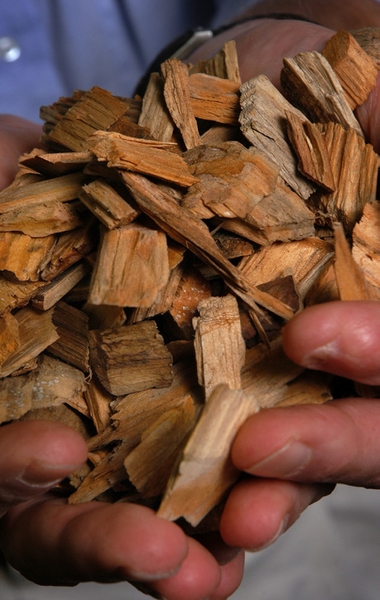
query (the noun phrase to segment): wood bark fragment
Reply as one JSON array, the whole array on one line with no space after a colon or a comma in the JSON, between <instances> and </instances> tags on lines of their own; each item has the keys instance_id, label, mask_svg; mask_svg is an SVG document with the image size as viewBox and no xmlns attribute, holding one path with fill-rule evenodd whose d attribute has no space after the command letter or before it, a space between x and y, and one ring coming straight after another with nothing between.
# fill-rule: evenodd
<instances>
[{"instance_id":1,"label":"wood bark fragment","mask_svg":"<svg viewBox=\"0 0 380 600\"><path fill-rule=\"evenodd\" d=\"M322 51L322 55L326 58L334 70L343 88L351 109L354 109L365 102L371 91L375 88L378 75L378 69L374 61L360 45L356 40L355 37L348 32L340 30L329 40Z\"/></svg>"},{"instance_id":2,"label":"wood bark fragment","mask_svg":"<svg viewBox=\"0 0 380 600\"><path fill-rule=\"evenodd\" d=\"M87 264L82 261L66 270L55 278L48 284L43 281L43 287L35 292L31 301L31 304L36 308L40 310L47 310L51 308L78 284L89 272L89 268Z\"/></svg>"},{"instance_id":3,"label":"wood bark fragment","mask_svg":"<svg viewBox=\"0 0 380 600\"><path fill-rule=\"evenodd\" d=\"M337 221L342 222L347 232L351 232L354 224L360 219L365 203L375 201L378 167L377 155L370 144L366 144L363 139L352 130L347 131L338 124L330 123L323 128L330 162L336 187L335 191L329 193L323 192L319 195L317 200L319 208L331 222Z\"/></svg>"},{"instance_id":4,"label":"wood bark fragment","mask_svg":"<svg viewBox=\"0 0 380 600\"><path fill-rule=\"evenodd\" d=\"M44 237L31 237L25 234L14 232L0 232L0 270L12 272L19 281L37 281L41 278L47 262L49 261L52 250L56 242L56 237L52 235Z\"/></svg>"},{"instance_id":5,"label":"wood bark fragment","mask_svg":"<svg viewBox=\"0 0 380 600\"><path fill-rule=\"evenodd\" d=\"M193 113L196 118L212 121L218 123L230 125L237 125L240 110L239 101L239 84L233 81L227 79L223 79L202 73L196 73L189 76L189 91Z\"/></svg>"},{"instance_id":6,"label":"wood bark fragment","mask_svg":"<svg viewBox=\"0 0 380 600\"><path fill-rule=\"evenodd\" d=\"M286 113L289 137L295 151L300 161L299 168L302 173L313 181L330 191L335 190L335 183L328 155L325 139L321 131L316 125L302 119L294 113Z\"/></svg>"},{"instance_id":7,"label":"wood bark fragment","mask_svg":"<svg viewBox=\"0 0 380 600\"><path fill-rule=\"evenodd\" d=\"M167 152L168 144L146 140L138 140L114 133L97 132L87 140L88 147L95 153L98 159L107 161L108 166L140 173L161 179L182 186L188 186L195 182L196 178L189 173L187 166L181 156L173 152Z\"/></svg>"},{"instance_id":8,"label":"wood bark fragment","mask_svg":"<svg viewBox=\"0 0 380 600\"><path fill-rule=\"evenodd\" d=\"M41 278L45 281L50 281L62 274L73 265L80 261L89 254L96 247L97 237L94 222L90 217L85 225L69 232L62 233L58 239L51 252L47 263L41 273Z\"/></svg>"},{"instance_id":9,"label":"wood bark fragment","mask_svg":"<svg viewBox=\"0 0 380 600\"><path fill-rule=\"evenodd\" d=\"M49 202L67 202L78 198L83 183L85 178L82 172L61 176L28 185L21 186L15 189L11 188L7 188L0 192L0 215L12 210L22 208L26 205L29 207Z\"/></svg>"},{"instance_id":10,"label":"wood bark fragment","mask_svg":"<svg viewBox=\"0 0 380 600\"><path fill-rule=\"evenodd\" d=\"M164 94L166 105L173 120L180 132L184 143L187 149L199 145L200 141L200 137L198 127L192 107L189 88L189 75L187 67L180 61L174 58L166 61L160 66L165 80L164 87Z\"/></svg>"},{"instance_id":11,"label":"wood bark fragment","mask_svg":"<svg viewBox=\"0 0 380 600\"><path fill-rule=\"evenodd\" d=\"M190 72L201 72L205 74L232 81L240 85L241 81L239 65L235 40L232 40L225 43L219 52L207 60L201 61L196 65L190 68Z\"/></svg>"},{"instance_id":12,"label":"wood bark fragment","mask_svg":"<svg viewBox=\"0 0 380 600\"><path fill-rule=\"evenodd\" d=\"M293 58L285 58L281 78L281 82L286 94L296 106L302 110L312 122L332 122L340 123L345 129L353 129L359 135L364 137L361 127L353 113L338 79L328 61L318 51L299 53Z\"/></svg>"},{"instance_id":13,"label":"wood bark fragment","mask_svg":"<svg viewBox=\"0 0 380 600\"><path fill-rule=\"evenodd\" d=\"M90 416L98 433L102 432L110 425L112 412L111 405L113 398L113 396L103 388L96 377L94 375L84 391L84 396L87 404Z\"/></svg>"},{"instance_id":14,"label":"wood bark fragment","mask_svg":"<svg viewBox=\"0 0 380 600\"><path fill-rule=\"evenodd\" d=\"M275 190L279 176L279 167L264 154L247 149L239 142L233 141L223 143L197 147L185 153L184 157L197 180L189 189L182 202L182 206L191 208L201 202L215 215L226 218L240 217L245 220L259 201Z\"/></svg>"},{"instance_id":15,"label":"wood bark fragment","mask_svg":"<svg viewBox=\"0 0 380 600\"><path fill-rule=\"evenodd\" d=\"M84 93L80 99L69 109L50 132L49 136L51 140L73 151L81 151L86 150L86 141L89 136L96 131L109 129L115 122L120 117L127 112L128 108L125 102L114 96L108 91L95 86L89 91Z\"/></svg>"},{"instance_id":16,"label":"wood bark fragment","mask_svg":"<svg viewBox=\"0 0 380 600\"><path fill-rule=\"evenodd\" d=\"M273 85L266 76L261 75L241 85L241 112L239 117L242 133L255 148L267 154L270 159L275 161L280 166L280 174L289 186L304 199L308 198L315 189L314 184L303 177L297 170L295 155L289 145L286 130L286 113L295 112L302 120L306 121L306 117L287 101L283 96Z\"/></svg>"},{"instance_id":17,"label":"wood bark fragment","mask_svg":"<svg viewBox=\"0 0 380 600\"><path fill-rule=\"evenodd\" d=\"M247 278L251 280L254 285L258 285L274 279L292 274L299 296L302 300L323 269L333 259L333 246L327 242L314 237L303 240L286 243L281 243L262 248L255 254L241 261L240 268Z\"/></svg>"},{"instance_id":18,"label":"wood bark fragment","mask_svg":"<svg viewBox=\"0 0 380 600\"><path fill-rule=\"evenodd\" d=\"M172 141L174 129L174 123L166 106L164 95L164 79L157 73L152 73L149 80L148 85L143 98L141 112L139 118L139 125L148 129L153 139L161 141Z\"/></svg>"},{"instance_id":19,"label":"wood bark fragment","mask_svg":"<svg viewBox=\"0 0 380 600\"><path fill-rule=\"evenodd\" d=\"M121 196L117 189L102 179L97 179L84 185L79 195L81 202L109 229L113 229L116 227L122 227L130 223L135 220L139 213L125 198Z\"/></svg>"},{"instance_id":20,"label":"wood bark fragment","mask_svg":"<svg viewBox=\"0 0 380 600\"><path fill-rule=\"evenodd\" d=\"M237 301L231 294L224 297L214 297L200 302L198 306L199 316L194 318L195 338L195 351L197 362L198 382L203 386L206 400L210 397L214 389L220 384L226 384L231 389L241 389L241 370L245 360L245 345L242 335L240 319Z\"/></svg>"},{"instance_id":21,"label":"wood bark fragment","mask_svg":"<svg viewBox=\"0 0 380 600\"><path fill-rule=\"evenodd\" d=\"M81 151L79 152L57 152L40 154L40 153L30 156L21 157L20 164L35 170L45 176L50 177L62 176L71 172L83 170L87 164L92 158L92 154L88 151Z\"/></svg>"},{"instance_id":22,"label":"wood bark fragment","mask_svg":"<svg viewBox=\"0 0 380 600\"><path fill-rule=\"evenodd\" d=\"M59 339L49 346L49 352L66 363L76 367L85 373L89 373L89 354L88 331L88 316L81 310L64 302L60 301L54 305L53 319L53 323L56 327Z\"/></svg>"},{"instance_id":23,"label":"wood bark fragment","mask_svg":"<svg viewBox=\"0 0 380 600\"><path fill-rule=\"evenodd\" d=\"M335 257L334 266L337 284L341 300L351 301L356 300L366 300L368 297L363 276L352 256L350 248L341 223L334 224L335 246Z\"/></svg>"},{"instance_id":24,"label":"wood bark fragment","mask_svg":"<svg viewBox=\"0 0 380 600\"><path fill-rule=\"evenodd\" d=\"M263 198L254 207L244 220L239 218L224 220L222 227L263 246L274 242L296 240L314 236L315 232L314 224L315 216L305 204L303 200L280 180L275 190Z\"/></svg>"},{"instance_id":25,"label":"wood bark fragment","mask_svg":"<svg viewBox=\"0 0 380 600\"><path fill-rule=\"evenodd\" d=\"M137 447L130 452L123 463L131 481L138 491L142 493L145 498L158 497L164 493L170 474L182 449L183 445L196 423L197 413L192 397L186 397L185 402L180 406L170 409L156 419L152 425L145 430Z\"/></svg>"},{"instance_id":26,"label":"wood bark fragment","mask_svg":"<svg viewBox=\"0 0 380 600\"><path fill-rule=\"evenodd\" d=\"M150 307L156 299L159 292L167 283L169 276L168 254L166 236L162 231L134 224L124 227L104 231L101 242L97 260L93 273L88 301L93 304L98 305L104 304L125 307Z\"/></svg>"},{"instance_id":27,"label":"wood bark fragment","mask_svg":"<svg viewBox=\"0 0 380 600\"><path fill-rule=\"evenodd\" d=\"M0 315L6 312L26 305L38 292L40 288L46 286L46 283L42 281L30 282L20 282L12 280L0 273Z\"/></svg>"},{"instance_id":28,"label":"wood bark fragment","mask_svg":"<svg viewBox=\"0 0 380 600\"><path fill-rule=\"evenodd\" d=\"M15 231L23 233L32 237L43 237L66 231L72 230L83 225L84 219L84 212L83 207L78 201L64 203L60 202L44 203L29 207L28 205L7 212L0 215L0 231L5 232Z\"/></svg>"},{"instance_id":29,"label":"wood bark fragment","mask_svg":"<svg viewBox=\"0 0 380 600\"><path fill-rule=\"evenodd\" d=\"M44 312L40 312L30 307L25 307L15 314L18 325L19 337L20 342L15 350L2 364L0 370L0 377L4 378L14 372L31 359L36 357L59 338L58 334L52 320L52 310ZM36 337L36 329L39 333Z\"/></svg>"},{"instance_id":30,"label":"wood bark fragment","mask_svg":"<svg viewBox=\"0 0 380 600\"><path fill-rule=\"evenodd\" d=\"M220 385L214 391L206 405L196 426L183 452L183 458L176 472L169 482L157 513L159 517L171 520L176 520L180 517L185 518L191 525L196 526L219 501L223 498L229 488L236 480L239 474L238 470L233 466L229 454L230 446L237 431L247 417L257 411L258 407L256 398L247 396L243 390L231 390L226 386Z\"/></svg>"},{"instance_id":31,"label":"wood bark fragment","mask_svg":"<svg viewBox=\"0 0 380 600\"><path fill-rule=\"evenodd\" d=\"M103 386L112 394L117 396L155 387L162 387L169 386L172 381L172 358L170 353L166 348L154 322L150 320L130 326L123 326L115 329L99 331L95 330L89 332L90 348L90 363L96 372Z\"/></svg>"}]
</instances>

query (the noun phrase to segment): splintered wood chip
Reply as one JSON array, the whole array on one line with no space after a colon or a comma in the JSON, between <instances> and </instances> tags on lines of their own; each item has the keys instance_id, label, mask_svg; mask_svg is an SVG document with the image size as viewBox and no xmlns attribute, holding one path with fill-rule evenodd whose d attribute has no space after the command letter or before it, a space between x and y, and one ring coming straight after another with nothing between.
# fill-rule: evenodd
<instances>
[{"instance_id":1,"label":"splintered wood chip","mask_svg":"<svg viewBox=\"0 0 380 600\"><path fill-rule=\"evenodd\" d=\"M41 145L19 159L20 167L13 183L0 194L0 423L36 419L57 420L77 430L87 440L88 461L58 488L70 504L91 501L140 503L195 534L217 530L225 499L240 474L230 460L231 445L242 422L259 410L331 401L338 384L334 375L305 369L289 360L282 347L283 324L306 306L335 300L380 299L380 204L377 198L379 157L355 118L354 108L364 102L375 85L380 64L380 36L378 30L336 33L321 52L307 52L284 58L281 93L264 74L242 83L235 42L228 42L213 58L191 65L169 58L146 82L140 97L122 98L100 88L81 90L40 109L44 124ZM354 383L355 394L379 397L380 390Z\"/></svg>"},{"instance_id":2,"label":"splintered wood chip","mask_svg":"<svg viewBox=\"0 0 380 600\"><path fill-rule=\"evenodd\" d=\"M164 387L170 385L173 376L172 371L172 358L170 353L166 348L154 322L149 320L130 326L124 326L114 329L100 331L96 330L89 332L90 346L90 361L101 382L110 393L116 396L155 387Z\"/></svg>"}]
</instances>

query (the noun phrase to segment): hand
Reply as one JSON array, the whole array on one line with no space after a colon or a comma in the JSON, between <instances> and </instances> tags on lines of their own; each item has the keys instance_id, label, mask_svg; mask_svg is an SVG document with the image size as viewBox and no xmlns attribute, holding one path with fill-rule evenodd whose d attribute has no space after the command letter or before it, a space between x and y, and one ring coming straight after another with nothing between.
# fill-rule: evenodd
<instances>
[{"instance_id":1,"label":"hand","mask_svg":"<svg viewBox=\"0 0 380 600\"><path fill-rule=\"evenodd\" d=\"M380 425L380 399L347 398L333 401L325 405L308 405L263 411L247 421L237 435L232 450L232 457L236 466L255 478L249 478L233 490L226 507L222 529L223 538L229 543L255 548L270 540L269 529L273 536L287 528L305 507L315 488L310 482L321 482L322 486L332 486L338 482L376 488L380 487L380 444L378 432ZM380 304L376 302L335 302L307 308L288 323L284 330L284 348L291 359L311 369L319 369L371 385L380 385L380 349L379 345L380 325ZM243 519L232 520L238 506ZM248 515L242 510L247 507Z\"/></svg>"},{"instance_id":2,"label":"hand","mask_svg":"<svg viewBox=\"0 0 380 600\"><path fill-rule=\"evenodd\" d=\"M214 600L224 600L238 587L242 576L244 556L239 550L229 548L219 538L209 546L205 539L201 543L187 537L177 525L157 518L152 510L141 506L124 503L114 505L96 502L72 506L48 491L87 460L87 447L80 435L58 422L17 422L0 427L0 547L9 563L29 579L40 584L55 585L73 585L85 581L131 581L156 597L162 595L169 600L199 600L207 596ZM16 117L2 115L0 121L0 190L10 184L17 172L19 156L38 146L42 127Z\"/></svg>"},{"instance_id":3,"label":"hand","mask_svg":"<svg viewBox=\"0 0 380 600\"><path fill-rule=\"evenodd\" d=\"M221 534L226 543L252 550L261 549L271 543L292 524L309 504L332 491L336 482L340 481L354 485L377 486L379 466L376 430L380 414L380 400L345 399L323 406L308 406L263 411L248 421L239 432L232 449L232 457L236 466L248 475L231 491L222 517ZM283 56L292 56L301 51L320 50L337 29L380 25L380 4L367 0L361 3L351 0L343 5L335 0L302 3L270 0L253 8L252 13L293 12L318 21L322 26L296 21L259 20L236 27L234 31L243 81L264 72L279 88L279 76ZM284 331L284 346L291 359L313 368L318 368L369 384L378 383L379 345L372 319L380 310L380 305L371 302L362 305L337 303L308 309L289 323ZM378 152L380 148L380 121L378 117L380 86L379 82L365 104L357 109L357 115L368 139ZM328 332L342 333L339 353L323 351L317 359L311 350L332 340ZM217 38L208 43L210 54L216 51ZM219 40L221 44L227 41L224 33Z\"/></svg>"},{"instance_id":4,"label":"hand","mask_svg":"<svg viewBox=\"0 0 380 600\"><path fill-rule=\"evenodd\" d=\"M0 115L0 190L4 189L13 181L18 169L18 160L21 155L30 151L39 145L42 131L41 126L16 116L10 115Z\"/></svg>"},{"instance_id":5,"label":"hand","mask_svg":"<svg viewBox=\"0 0 380 600\"><path fill-rule=\"evenodd\" d=\"M230 596L240 584L243 570L243 553L229 548L219 541L209 552L205 545L185 536L182 530L175 524L156 517L153 511L145 507L128 503L110 504L95 501L76 505L67 505L64 501L47 496L36 502L23 503L9 511L0 524L0 543L7 560L26 577L40 584L69 586L86 581L111 582L130 581L145 592L153 596L170 600L200 600L207 597L213 600L222 600Z\"/></svg>"},{"instance_id":6,"label":"hand","mask_svg":"<svg viewBox=\"0 0 380 600\"><path fill-rule=\"evenodd\" d=\"M47 493L51 488L85 462L87 455L87 446L79 434L62 424L42 421L8 423L0 428L0 547L9 563L29 579L39 584L71 586L83 581L128 581L139 582L154 595L161 594L169 600L199 600L207 596L215 600L222 600L230 596L240 583L243 569L243 553L226 546L220 539L212 540L212 545L188 538L178 526L159 518L148 508L127 503L113 504L94 502L76 505L68 505L56 495Z\"/></svg>"}]
</instances>

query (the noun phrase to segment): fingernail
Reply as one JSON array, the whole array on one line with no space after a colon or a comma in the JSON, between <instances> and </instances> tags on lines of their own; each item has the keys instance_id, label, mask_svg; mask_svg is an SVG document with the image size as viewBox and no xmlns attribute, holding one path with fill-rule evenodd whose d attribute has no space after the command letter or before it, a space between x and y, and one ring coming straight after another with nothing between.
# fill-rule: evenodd
<instances>
[{"instance_id":1,"label":"fingernail","mask_svg":"<svg viewBox=\"0 0 380 600\"><path fill-rule=\"evenodd\" d=\"M324 345L316 348L308 354L304 356L303 362L303 366L310 369L317 370L323 370L327 363L328 363L333 359L339 358L342 353L340 345L339 335L337 337Z\"/></svg>"},{"instance_id":2,"label":"fingernail","mask_svg":"<svg viewBox=\"0 0 380 600\"><path fill-rule=\"evenodd\" d=\"M296 475L301 472L304 467L308 465L312 457L312 450L302 443L296 440L291 440L281 448L246 470L251 474L279 478L288 478Z\"/></svg>"},{"instance_id":3,"label":"fingernail","mask_svg":"<svg viewBox=\"0 0 380 600\"><path fill-rule=\"evenodd\" d=\"M21 472L16 479L20 483L30 487L50 487L58 483L66 476L76 470L79 466L78 464L66 465L55 465L38 460L32 460Z\"/></svg>"},{"instance_id":4,"label":"fingernail","mask_svg":"<svg viewBox=\"0 0 380 600\"><path fill-rule=\"evenodd\" d=\"M153 581L151 582L157 581L171 577L177 574L181 567L181 565L179 565L173 569L169 571L152 573L147 572L129 571L130 575L130 579L133 581L148 581L146 582Z\"/></svg>"},{"instance_id":5,"label":"fingernail","mask_svg":"<svg viewBox=\"0 0 380 600\"><path fill-rule=\"evenodd\" d=\"M288 527L290 518L289 515L286 515L281 522L279 528L271 539L263 544L252 549L251 551L260 551L265 549L272 545L287 529Z\"/></svg>"}]
</instances>

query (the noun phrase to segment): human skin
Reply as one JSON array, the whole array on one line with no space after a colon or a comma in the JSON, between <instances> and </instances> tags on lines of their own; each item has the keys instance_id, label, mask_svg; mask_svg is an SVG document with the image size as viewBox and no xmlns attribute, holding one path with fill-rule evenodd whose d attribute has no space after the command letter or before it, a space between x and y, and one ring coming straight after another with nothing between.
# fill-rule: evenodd
<instances>
[{"instance_id":1,"label":"human skin","mask_svg":"<svg viewBox=\"0 0 380 600\"><path fill-rule=\"evenodd\" d=\"M340 480L359 485L377 485L379 446L374 429L380 419L380 406L377 401L343 399L326 406L277 409L260 413L247 421L237 436L232 449L233 462L248 475L231 491L221 522L222 540L213 545L188 538L176 525L157 518L149 508L126 504L111 505L95 502L72 507L46 494L50 484L68 474L85 460L85 446L79 435L56 423L14 423L0 429L0 491L0 504L5 515L0 522L0 546L10 563L31 579L43 584L72 585L82 581L137 581L153 594L171 600L222 600L230 596L239 584L243 570L243 553L236 548L258 549L268 545L292 524L307 506L331 490L335 482ZM307 309L289 322L284 331L284 348L292 359L308 366L321 368L365 382L374 381L378 360L376 327L373 334L368 324L376 321L380 307L377 303L335 303ZM235 36L244 80L264 72L278 85L281 59L284 54L291 56L301 50L320 49L337 27L350 27L353 5L360 6L360 26L374 24L379 17L379 6L366 2L348 2L347 22L340 6L340 23L335 22L336 12L324 13L322 26L296 21L283 22L263 19L233 29L201 49L201 56L205 57L219 48L225 40ZM8 185L17 170L17 156L38 144L39 128L7 118L0 121L0 185ZM357 114L371 141L377 145L379 128L376 115L378 89ZM277 2L273 9L302 14L291 2ZM20 479L31 463L33 476L29 485ZM355 356L349 346L348 334L355 336ZM340 345L333 347L334 331L341 334ZM325 428L322 433L313 425L315 412L315 422L323 422ZM35 435L34 427L43 427L43 437ZM301 4L318 8L319 2L311 2ZM335 433L333 449L329 432ZM347 335L341 332L346 323ZM368 425L373 435L368 436Z\"/></svg>"}]
</instances>

